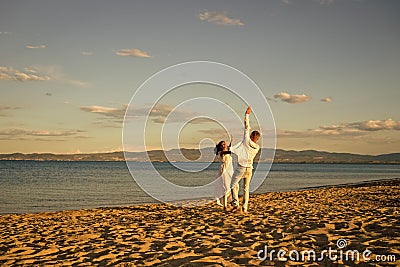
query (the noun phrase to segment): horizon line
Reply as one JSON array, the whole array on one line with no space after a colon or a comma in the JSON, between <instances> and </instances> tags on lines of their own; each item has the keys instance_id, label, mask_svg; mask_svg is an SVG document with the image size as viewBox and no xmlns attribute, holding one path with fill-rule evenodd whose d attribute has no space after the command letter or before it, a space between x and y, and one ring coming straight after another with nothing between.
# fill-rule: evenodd
<instances>
[{"instance_id":1,"label":"horizon line","mask_svg":"<svg viewBox=\"0 0 400 267\"><path fill-rule=\"evenodd\" d=\"M196 150L213 149L213 147L206 147L201 149L195 148L174 148L163 150L165 149L154 149L143 151L132 151L116 150L112 151L94 152L74 152L70 153L66 152L59 152L61 153L55 152L10 152L0 153L0 155L11 154L22 154L26 155L33 154L42 154L65 155L76 155L97 154L118 153L122 152L123 153L141 153L155 151L161 151L166 152L174 150ZM277 148L274 150L281 150L289 152L291 151L298 152L302 152L311 151L324 153L339 154L350 154L354 155L373 156L386 155L391 154L395 154L400 153L400 151L398 152L383 153L375 154L363 154L352 152L344 152L330 151L314 149L307 149L301 150L289 149ZM269 148L263 147L260 149L273 149Z\"/></svg>"}]
</instances>

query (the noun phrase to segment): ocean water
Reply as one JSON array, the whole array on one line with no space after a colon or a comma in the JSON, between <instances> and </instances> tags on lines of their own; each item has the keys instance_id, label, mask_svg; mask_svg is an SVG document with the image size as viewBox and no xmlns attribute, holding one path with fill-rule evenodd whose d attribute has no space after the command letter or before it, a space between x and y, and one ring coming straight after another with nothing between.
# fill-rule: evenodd
<instances>
[{"instance_id":1,"label":"ocean water","mask_svg":"<svg viewBox=\"0 0 400 267\"><path fill-rule=\"evenodd\" d=\"M26 213L102 207L135 205L147 203L158 203L154 199L146 195L134 181L129 172L125 162L73 162L29 161L0 161L0 214L11 213ZM272 168L264 182L254 193L264 193L274 191L288 191L314 187L362 182L400 177L400 165L334 164L273 164ZM168 163L153 163L160 173L173 183L186 186L196 186L206 184L214 180L219 166L218 162L210 165L205 171L194 173L188 173L177 169ZM147 165L142 163L135 163L134 168L143 175L153 175ZM258 168L266 170L268 165L259 164ZM196 163L180 163L189 165Z\"/></svg>"}]
</instances>

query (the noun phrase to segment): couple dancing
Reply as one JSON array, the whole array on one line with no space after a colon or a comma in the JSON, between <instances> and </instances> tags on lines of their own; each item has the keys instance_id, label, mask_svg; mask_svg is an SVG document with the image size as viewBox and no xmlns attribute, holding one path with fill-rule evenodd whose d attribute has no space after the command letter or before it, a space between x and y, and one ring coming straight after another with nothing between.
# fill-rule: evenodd
<instances>
[{"instance_id":1,"label":"couple dancing","mask_svg":"<svg viewBox=\"0 0 400 267\"><path fill-rule=\"evenodd\" d=\"M250 132L249 116L252 108L248 107L245 114L244 122L245 128L243 141L233 146L227 146L225 141L220 141L216 147L216 153L219 157L221 163L218 175L221 179L217 189L217 203L223 206L226 211L231 196L233 207L231 211L234 212L239 211L239 181L243 178L244 182L243 191L244 189L243 204L243 212L247 212L249 199L249 187L252 176L253 160L260 148L256 143L260 137L260 133L257 131ZM233 169L231 153L238 155L238 163L235 172ZM233 135L230 142L233 143Z\"/></svg>"}]
</instances>

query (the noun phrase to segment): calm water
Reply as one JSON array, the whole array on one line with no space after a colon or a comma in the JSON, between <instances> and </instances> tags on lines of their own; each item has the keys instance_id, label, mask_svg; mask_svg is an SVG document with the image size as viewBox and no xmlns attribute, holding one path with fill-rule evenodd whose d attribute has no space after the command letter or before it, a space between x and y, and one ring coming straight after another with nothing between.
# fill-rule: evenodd
<instances>
[{"instance_id":1,"label":"calm water","mask_svg":"<svg viewBox=\"0 0 400 267\"><path fill-rule=\"evenodd\" d=\"M139 188L130 175L125 162L46 162L24 161L0 161L0 213L21 213L88 208L106 206L122 206L156 202ZM400 165L367 165L345 164L274 164L267 178L261 186L257 189L256 193L263 193L273 191L283 191L303 189L309 187L354 183L365 181L400 177ZM188 173L180 171L167 163L155 163L156 168L171 181L180 185L192 186L206 184L214 180L218 169L218 164L213 164L207 169L200 173ZM145 174L151 172L141 163L136 163L137 170ZM259 168L267 168L262 163Z\"/></svg>"}]
</instances>

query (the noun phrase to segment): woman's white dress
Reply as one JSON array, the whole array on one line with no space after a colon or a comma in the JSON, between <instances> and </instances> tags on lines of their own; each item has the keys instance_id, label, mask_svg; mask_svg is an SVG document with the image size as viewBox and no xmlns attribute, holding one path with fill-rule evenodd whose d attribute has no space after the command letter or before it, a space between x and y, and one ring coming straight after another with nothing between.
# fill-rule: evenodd
<instances>
[{"instance_id":1,"label":"woman's white dress","mask_svg":"<svg viewBox=\"0 0 400 267\"><path fill-rule=\"evenodd\" d=\"M233 170L232 159L231 154L224 154L223 157L219 156L220 162L220 166L217 178L216 189L216 197L220 199L221 204L226 208L227 204L231 201L231 188L230 188L232 176L233 176Z\"/></svg>"}]
</instances>

